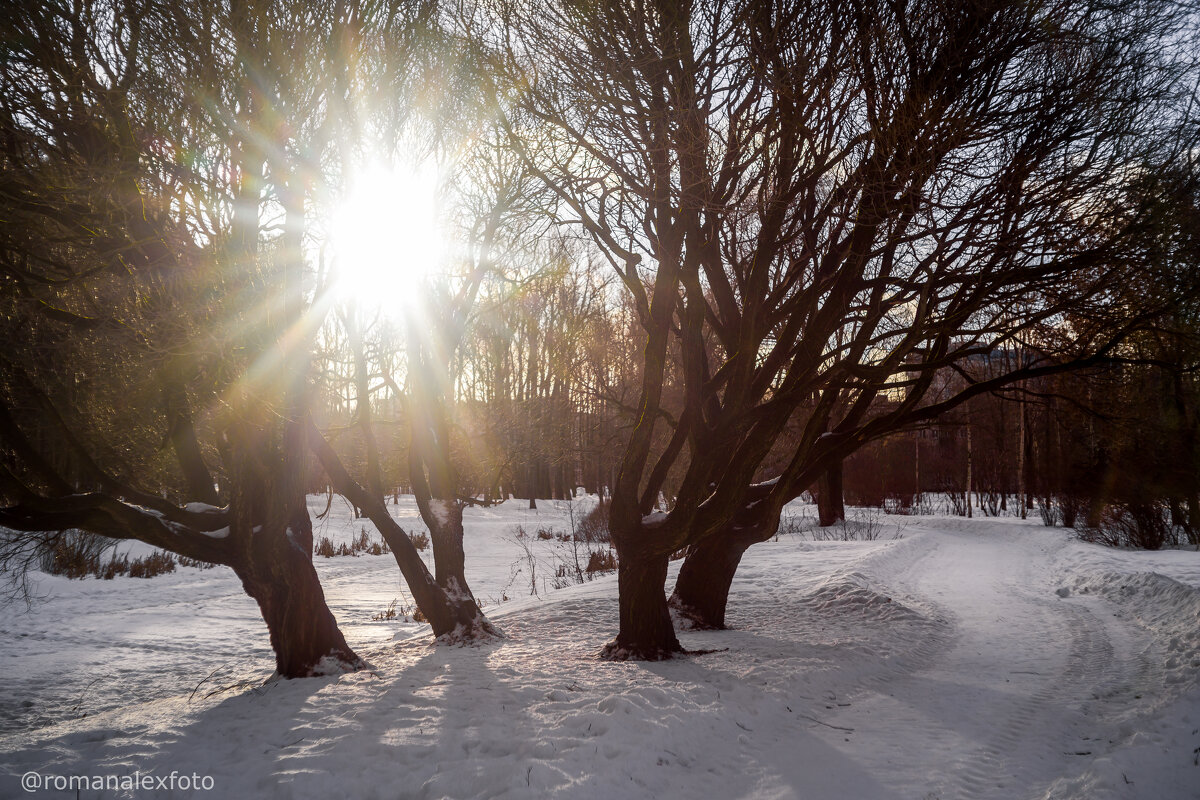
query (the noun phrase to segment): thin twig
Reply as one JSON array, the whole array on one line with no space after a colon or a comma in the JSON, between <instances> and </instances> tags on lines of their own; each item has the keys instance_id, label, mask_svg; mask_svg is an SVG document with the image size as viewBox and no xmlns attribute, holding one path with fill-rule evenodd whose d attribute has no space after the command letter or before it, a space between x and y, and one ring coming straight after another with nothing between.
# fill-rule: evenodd
<instances>
[{"instance_id":1,"label":"thin twig","mask_svg":"<svg viewBox=\"0 0 1200 800\"><path fill-rule=\"evenodd\" d=\"M77 702L71 709L72 713L78 710L82 704L88 690L97 682L102 678L97 677L87 684L84 689L83 689Z\"/></svg>"},{"instance_id":2,"label":"thin twig","mask_svg":"<svg viewBox=\"0 0 1200 800\"><path fill-rule=\"evenodd\" d=\"M799 712L798 715L804 718L833 729L845 732L854 732L854 728L843 727L830 724L808 715Z\"/></svg>"},{"instance_id":3,"label":"thin twig","mask_svg":"<svg viewBox=\"0 0 1200 800\"><path fill-rule=\"evenodd\" d=\"M198 690L201 686L212 678L224 665L221 665L216 668L197 684L189 696L188 701L190 703Z\"/></svg>"}]
</instances>

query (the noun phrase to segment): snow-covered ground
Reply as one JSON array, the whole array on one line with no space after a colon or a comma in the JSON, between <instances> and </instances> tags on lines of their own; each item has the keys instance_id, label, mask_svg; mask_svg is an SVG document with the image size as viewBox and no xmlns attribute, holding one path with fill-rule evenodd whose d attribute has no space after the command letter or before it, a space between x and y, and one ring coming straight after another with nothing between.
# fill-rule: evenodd
<instances>
[{"instance_id":1,"label":"snow-covered ground","mask_svg":"<svg viewBox=\"0 0 1200 800\"><path fill-rule=\"evenodd\" d=\"M1119 552L1084 544L1034 521L883 516L878 541L815 542L787 535L749 550L731 593L728 632L681 632L685 647L716 652L655 664L598 662L594 654L616 630L616 585L613 576L554 591L555 567L570 557L570 544L536 538L537 528L570 529L567 504L542 502L537 512L520 503L466 511L467 577L507 639L479 647L431 647L426 626L371 620L395 599L402 610L408 600L391 556L316 559L330 605L352 645L374 665L372 672L261 685L273 666L262 619L229 570L185 568L153 579L67 580L42 575L33 610L10 606L0 624L0 797L22 796L18 778L31 770L43 776L209 776L212 790L80 791L79 798L141 796L413 798L469 797L958 798L1200 798L1200 552ZM315 532L341 542L371 527L337 501ZM421 530L412 501L403 499L397 512L408 529ZM591 504L581 499L570 511L580 517Z\"/></svg>"}]
</instances>

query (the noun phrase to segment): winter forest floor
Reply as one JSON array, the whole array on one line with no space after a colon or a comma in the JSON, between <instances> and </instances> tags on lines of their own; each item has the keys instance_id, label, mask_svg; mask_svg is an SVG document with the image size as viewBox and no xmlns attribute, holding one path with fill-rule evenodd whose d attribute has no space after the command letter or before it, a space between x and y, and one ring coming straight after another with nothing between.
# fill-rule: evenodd
<instances>
[{"instance_id":1,"label":"winter forest floor","mask_svg":"<svg viewBox=\"0 0 1200 800\"><path fill-rule=\"evenodd\" d=\"M372 621L395 599L402 612L407 599L391 556L316 558L330 605L351 643L375 668L354 675L263 684L273 665L263 622L229 570L184 568L155 579L73 580L41 575L33 608L8 607L0 624L0 797L75 797L75 791L22 794L17 780L31 769L45 776L194 773L212 778L213 791L79 792L78 797L409 798L474 797L891 798L1200 798L1200 552L1119 552L1082 543L1032 520L881 516L878 541L813 541L789 534L749 550L731 592L728 632L681 632L685 648L717 651L657 664L598 662L594 653L616 632L616 577L553 590L555 567L570 557L571 544L536 538L537 528L570 529L567 503L542 503L539 512L514 503L467 511L467 575L506 640L477 647L430 646L427 627L406 621ZM371 527L337 502L314 532L342 542ZM409 529L421 529L409 497L397 512Z\"/></svg>"}]
</instances>

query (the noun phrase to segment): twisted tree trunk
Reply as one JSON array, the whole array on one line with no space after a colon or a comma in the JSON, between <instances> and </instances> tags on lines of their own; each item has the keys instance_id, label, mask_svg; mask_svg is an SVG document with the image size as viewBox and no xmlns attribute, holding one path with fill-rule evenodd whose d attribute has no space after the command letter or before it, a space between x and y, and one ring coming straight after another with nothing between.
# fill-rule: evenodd
<instances>
[{"instance_id":1,"label":"twisted tree trunk","mask_svg":"<svg viewBox=\"0 0 1200 800\"><path fill-rule=\"evenodd\" d=\"M231 426L223 458L230 468L230 554L227 562L242 581L243 588L258 604L268 629L280 676L294 678L358 669L366 665L349 647L328 607L312 560L313 536L302 479L303 440L295 439L304 433L293 423L268 428L241 421Z\"/></svg>"},{"instance_id":2,"label":"twisted tree trunk","mask_svg":"<svg viewBox=\"0 0 1200 800\"><path fill-rule=\"evenodd\" d=\"M256 600L268 629L271 645L275 653L277 674L286 678L309 677L359 669L367 665L349 646L326 602L320 582L310 556L311 548L304 549L302 542L306 535L311 541L311 527L304 531L299 517L281 528L275 523L261 525L252 535L246 559L236 560L231 564L245 591Z\"/></svg>"},{"instance_id":3,"label":"twisted tree trunk","mask_svg":"<svg viewBox=\"0 0 1200 800\"><path fill-rule=\"evenodd\" d=\"M719 532L700 539L691 546L682 566L669 602L671 607L697 629L723 629L730 588L744 552L753 545L770 539L778 529L780 514L761 502L765 493L760 489L750 492L743 507Z\"/></svg>"},{"instance_id":4,"label":"twisted tree trunk","mask_svg":"<svg viewBox=\"0 0 1200 800\"><path fill-rule=\"evenodd\" d=\"M448 637L458 640L475 640L501 636L500 631L487 619L464 583L461 591L449 591L431 574L407 534L391 516L384 503L351 477L340 460L310 418L307 422L309 443L326 472L335 491L360 506L365 514L375 525L389 546L418 608L429 622L435 637ZM460 574L460 566L448 569L449 575ZM461 538L461 509L458 515Z\"/></svg>"},{"instance_id":5,"label":"twisted tree trunk","mask_svg":"<svg viewBox=\"0 0 1200 800\"><path fill-rule=\"evenodd\" d=\"M619 634L601 650L601 657L610 660L638 660L655 661L668 659L684 651L677 638L666 601L664 590L669 555L643 551L618 545ZM621 541L615 535L614 542Z\"/></svg>"},{"instance_id":6,"label":"twisted tree trunk","mask_svg":"<svg viewBox=\"0 0 1200 800\"><path fill-rule=\"evenodd\" d=\"M764 540L754 531L735 531L731 527L721 534L709 537L692 546L681 567L674 590L668 601L670 607L697 629L723 629L730 588L744 552L753 544Z\"/></svg>"}]
</instances>

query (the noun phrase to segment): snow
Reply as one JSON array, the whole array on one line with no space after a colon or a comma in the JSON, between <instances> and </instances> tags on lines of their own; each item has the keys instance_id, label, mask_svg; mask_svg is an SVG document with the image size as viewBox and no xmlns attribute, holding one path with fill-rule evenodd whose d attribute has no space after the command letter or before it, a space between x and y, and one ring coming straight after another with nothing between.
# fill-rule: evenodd
<instances>
[{"instance_id":1,"label":"snow","mask_svg":"<svg viewBox=\"0 0 1200 800\"><path fill-rule=\"evenodd\" d=\"M227 508L201 502L192 501L185 504L184 509L190 512L215 514L227 511Z\"/></svg>"},{"instance_id":2,"label":"snow","mask_svg":"<svg viewBox=\"0 0 1200 800\"><path fill-rule=\"evenodd\" d=\"M0 796L18 796L17 777L30 770L56 775L211 775L213 791L176 791L155 796L306 798L579 797L880 798L1200 798L1200 689L1200 552L1120 552L1086 544L1029 520L883 516L884 535L875 541L809 541L790 534L748 550L731 593L727 632L680 631L684 647L712 652L661 663L601 662L595 653L616 632L616 576L553 590L555 566L570 558L571 542L535 538L537 528L571 529L566 503L513 503L464 510L468 581L506 638L475 646L432 646L427 625L370 620L394 598L409 603L392 556L315 559L329 602L349 642L374 669L313 679L264 682L274 668L263 624L229 569L185 569L149 580L39 578L43 598L27 614L11 608L0 624L0 666L8 677L0 706ZM342 542L375 529L336 498L328 518L314 521L314 535ZM411 497L395 510L406 531L422 531ZM595 499L578 501L571 513L579 520ZM129 794L82 791L80 797L133 797ZM325 497L313 497L313 513L325 509Z\"/></svg>"},{"instance_id":3,"label":"snow","mask_svg":"<svg viewBox=\"0 0 1200 800\"><path fill-rule=\"evenodd\" d=\"M431 498L429 502L430 510L437 521L439 526L443 528L451 524L454 511L455 501L451 500L435 498Z\"/></svg>"}]
</instances>

